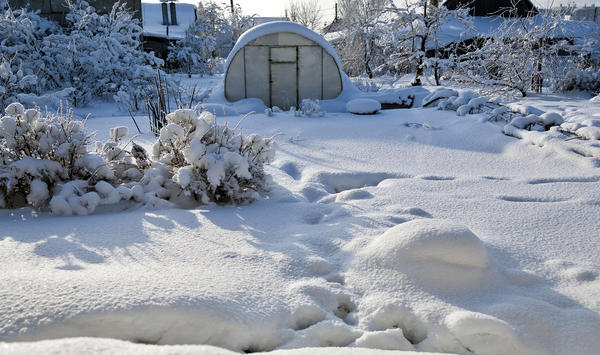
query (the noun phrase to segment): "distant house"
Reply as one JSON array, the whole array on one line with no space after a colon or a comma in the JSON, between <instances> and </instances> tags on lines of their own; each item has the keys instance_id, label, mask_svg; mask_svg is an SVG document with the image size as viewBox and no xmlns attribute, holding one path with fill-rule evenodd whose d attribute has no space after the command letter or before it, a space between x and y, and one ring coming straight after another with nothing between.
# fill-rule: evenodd
<instances>
[{"instance_id":1,"label":"distant house","mask_svg":"<svg viewBox=\"0 0 600 355\"><path fill-rule=\"evenodd\" d=\"M527 17L528 21L523 23L526 27L540 25L544 20L541 14L529 0L520 0L516 3L516 7L511 10L512 4L511 0L490 1L486 0L473 1L467 0L448 0L443 4L450 9L456 9L462 7L469 8L472 19L472 27L468 28L456 19L442 26L438 34L438 43L442 48L451 44L460 42L468 45L477 38L488 38L499 31L509 21L519 18ZM578 41L598 30L598 25L587 21L566 21L564 25L554 31L551 40L566 39L573 41ZM432 43L428 48L428 55L432 55L435 48Z\"/></svg>"},{"instance_id":2,"label":"distant house","mask_svg":"<svg viewBox=\"0 0 600 355\"><path fill-rule=\"evenodd\" d=\"M36 10L40 11L40 15L64 25L65 20L65 16L68 10L67 0L8 0L10 7L14 9L25 8L32 10ZM116 0L88 0L89 5L93 6L99 13L104 14L110 12ZM141 19L141 0L123 0L121 1L126 4L128 10L134 13L134 17Z\"/></svg>"},{"instance_id":3,"label":"distant house","mask_svg":"<svg viewBox=\"0 0 600 355\"><path fill-rule=\"evenodd\" d=\"M183 39L187 28L197 20L196 6L192 4L169 2L164 1L160 3L156 3L142 2L142 16L144 40L144 49L148 51L153 51L159 57L165 59L168 54L168 47L176 40Z\"/></svg>"},{"instance_id":4,"label":"distant house","mask_svg":"<svg viewBox=\"0 0 600 355\"><path fill-rule=\"evenodd\" d=\"M594 5L590 6L586 6L578 8L573 9L572 13L567 17L571 20L585 21L589 21L594 22L600 24L600 7Z\"/></svg>"},{"instance_id":5,"label":"distant house","mask_svg":"<svg viewBox=\"0 0 600 355\"><path fill-rule=\"evenodd\" d=\"M484 17L525 17L537 15L539 13L536 7L528 0L447 0L444 4L448 9L453 10L461 8L469 8L470 14L471 16Z\"/></svg>"},{"instance_id":6,"label":"distant house","mask_svg":"<svg viewBox=\"0 0 600 355\"><path fill-rule=\"evenodd\" d=\"M172 2L150 3L139 0L122 0L126 5L127 9L133 13L134 17L142 21L144 50L154 51L156 55L162 58L166 58L169 46L173 41L184 38L187 27L196 20L196 5ZM61 25L65 23L65 16L68 11L67 0L7 0L12 9L25 8L39 11L41 16L57 22ZM98 13L105 14L110 12L117 0L87 0L90 5L96 9Z\"/></svg>"}]
</instances>

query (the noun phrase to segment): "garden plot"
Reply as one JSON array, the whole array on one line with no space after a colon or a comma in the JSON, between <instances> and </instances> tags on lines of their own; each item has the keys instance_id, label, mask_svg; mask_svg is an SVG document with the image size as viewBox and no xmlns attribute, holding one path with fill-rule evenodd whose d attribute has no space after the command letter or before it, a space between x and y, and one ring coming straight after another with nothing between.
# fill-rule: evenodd
<instances>
[{"instance_id":1,"label":"garden plot","mask_svg":"<svg viewBox=\"0 0 600 355\"><path fill-rule=\"evenodd\" d=\"M143 344L189 344L173 351L210 351L197 343L248 352L314 347L356 347L393 350L488 354L590 354L600 347L600 267L598 263L600 219L600 171L591 164L581 164L578 156L565 156L503 134L504 125L483 120L483 115L456 116L456 112L420 109L383 111L373 117L330 112L323 117L296 117L292 113L252 114L242 124L242 130L268 137L278 135L278 153L267 170L273 178L272 191L262 200L240 207L207 205L191 209L134 209L74 217L58 217L28 209L1 211L0 258L9 261L1 264L0 340L3 351L18 353L45 347L68 346L82 351L96 346L138 352L166 349L96 338L115 338ZM135 131L131 118L96 115L87 121L103 140L111 126L124 125ZM147 147L152 138L143 134L138 142ZM239 117L217 118L236 124ZM94 338L38 341L74 337L98 337Z\"/></svg>"}]
</instances>

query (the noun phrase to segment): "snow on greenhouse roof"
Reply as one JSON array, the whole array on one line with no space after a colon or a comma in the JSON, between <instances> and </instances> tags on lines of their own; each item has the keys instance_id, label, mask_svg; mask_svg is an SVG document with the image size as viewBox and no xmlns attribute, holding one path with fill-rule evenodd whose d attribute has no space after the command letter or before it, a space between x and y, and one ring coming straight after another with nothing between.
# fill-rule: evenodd
<instances>
[{"instance_id":1,"label":"snow on greenhouse roof","mask_svg":"<svg viewBox=\"0 0 600 355\"><path fill-rule=\"evenodd\" d=\"M299 24L288 21L274 21L253 27L242 34L227 58L225 65L225 74L236 53L242 48L252 41L260 37L277 33L284 33L284 32L296 34L306 38L318 44L326 50L334 59L341 73L342 66L335 50L329 42L321 35Z\"/></svg>"}]
</instances>

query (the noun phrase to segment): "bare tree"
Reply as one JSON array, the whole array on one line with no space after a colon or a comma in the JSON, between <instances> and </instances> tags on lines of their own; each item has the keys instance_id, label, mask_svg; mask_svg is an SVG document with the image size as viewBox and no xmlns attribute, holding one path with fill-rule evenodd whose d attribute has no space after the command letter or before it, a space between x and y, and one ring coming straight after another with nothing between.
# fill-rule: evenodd
<instances>
[{"instance_id":1,"label":"bare tree","mask_svg":"<svg viewBox=\"0 0 600 355\"><path fill-rule=\"evenodd\" d=\"M470 18L466 9L449 10L437 1L433 0L404 0L404 7L400 8L393 4L389 12L394 14L390 24L393 42L386 47L398 47L390 57L390 62L396 62L396 66L404 62L414 63L416 67L416 73L411 85L421 85L421 77L424 76L426 67L433 67L436 85L440 85L440 50L439 36L442 26L453 19L457 20L470 28Z\"/></svg>"},{"instance_id":2,"label":"bare tree","mask_svg":"<svg viewBox=\"0 0 600 355\"><path fill-rule=\"evenodd\" d=\"M379 39L385 30L386 24L382 17L385 11L386 6L391 0L344 0L340 3L343 38L342 44L340 46L340 52L345 70L354 75L367 74L370 79L374 76L374 71L383 61L383 50L379 44Z\"/></svg>"},{"instance_id":3,"label":"bare tree","mask_svg":"<svg viewBox=\"0 0 600 355\"><path fill-rule=\"evenodd\" d=\"M288 15L291 21L298 23L307 27L314 30L322 26L323 17L321 13L321 9L318 0L291 0L289 4Z\"/></svg>"}]
</instances>

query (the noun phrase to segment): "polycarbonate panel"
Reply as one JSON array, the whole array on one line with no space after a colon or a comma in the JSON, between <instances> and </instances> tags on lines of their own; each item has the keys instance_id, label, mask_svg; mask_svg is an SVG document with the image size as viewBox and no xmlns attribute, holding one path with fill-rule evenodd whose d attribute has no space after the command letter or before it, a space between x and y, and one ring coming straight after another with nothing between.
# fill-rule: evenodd
<instances>
[{"instance_id":1,"label":"polycarbonate panel","mask_svg":"<svg viewBox=\"0 0 600 355\"><path fill-rule=\"evenodd\" d=\"M244 48L236 53L228 68L225 79L225 93L227 100L232 102L240 100L246 98L245 92L244 73Z\"/></svg>"},{"instance_id":2,"label":"polycarbonate panel","mask_svg":"<svg viewBox=\"0 0 600 355\"><path fill-rule=\"evenodd\" d=\"M322 53L323 51L321 47L305 47L299 47L298 58L298 69L299 67L298 83L299 97L300 101L305 98L318 99L322 99Z\"/></svg>"},{"instance_id":3,"label":"polycarbonate panel","mask_svg":"<svg viewBox=\"0 0 600 355\"><path fill-rule=\"evenodd\" d=\"M342 88L342 84L341 80L340 71L332 56L325 51L323 51L323 98L324 100L337 98L341 92Z\"/></svg>"},{"instance_id":4,"label":"polycarbonate panel","mask_svg":"<svg viewBox=\"0 0 600 355\"><path fill-rule=\"evenodd\" d=\"M296 62L297 52L296 47L274 47L270 49L271 56L270 58L272 62Z\"/></svg>"},{"instance_id":5,"label":"polycarbonate panel","mask_svg":"<svg viewBox=\"0 0 600 355\"><path fill-rule=\"evenodd\" d=\"M267 47L245 46L245 73L246 97L259 98L267 105L269 105L269 48Z\"/></svg>"},{"instance_id":6,"label":"polycarbonate panel","mask_svg":"<svg viewBox=\"0 0 600 355\"><path fill-rule=\"evenodd\" d=\"M289 46L310 45L314 45L318 46L318 44L302 36L295 34L287 32L281 32L283 33L278 33L266 35L255 39L250 42L249 45L281 46Z\"/></svg>"},{"instance_id":7,"label":"polycarbonate panel","mask_svg":"<svg viewBox=\"0 0 600 355\"><path fill-rule=\"evenodd\" d=\"M291 106L297 106L296 63L271 63L271 106L277 106L287 111Z\"/></svg>"}]
</instances>

